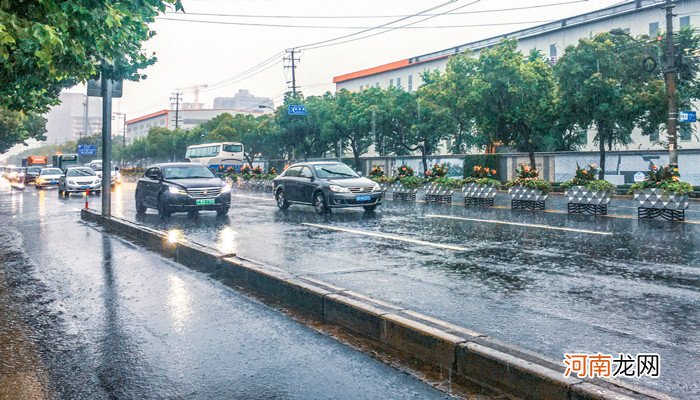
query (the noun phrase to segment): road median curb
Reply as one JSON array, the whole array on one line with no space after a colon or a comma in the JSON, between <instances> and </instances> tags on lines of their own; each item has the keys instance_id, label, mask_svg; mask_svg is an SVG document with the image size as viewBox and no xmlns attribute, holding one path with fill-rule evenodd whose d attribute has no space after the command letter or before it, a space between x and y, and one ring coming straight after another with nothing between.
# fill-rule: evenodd
<instances>
[{"instance_id":1,"label":"road median curb","mask_svg":"<svg viewBox=\"0 0 700 400\"><path fill-rule=\"evenodd\" d=\"M672 399L672 397L647 388L609 380L593 380L564 377L564 367L562 363L462 327L306 276L296 275L283 270L220 252L209 247L119 218L104 218L95 210L83 209L81 213L82 220L100 225L108 231L135 241L147 248L166 256L190 268L207 274L229 286L240 288L272 303L278 304L311 319L339 327L352 334L372 341L389 356L416 361L437 371L454 387L471 387L475 384L490 391L524 399Z\"/></svg>"}]
</instances>

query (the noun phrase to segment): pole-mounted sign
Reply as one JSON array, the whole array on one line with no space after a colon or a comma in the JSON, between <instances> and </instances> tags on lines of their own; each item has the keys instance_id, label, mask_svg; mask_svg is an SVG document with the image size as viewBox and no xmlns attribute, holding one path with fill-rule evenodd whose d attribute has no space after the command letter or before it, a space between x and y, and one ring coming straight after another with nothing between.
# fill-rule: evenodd
<instances>
[{"instance_id":1,"label":"pole-mounted sign","mask_svg":"<svg viewBox=\"0 0 700 400\"><path fill-rule=\"evenodd\" d=\"M683 111L679 112L679 122L696 122L697 120L695 111Z\"/></svg>"},{"instance_id":2,"label":"pole-mounted sign","mask_svg":"<svg viewBox=\"0 0 700 400\"><path fill-rule=\"evenodd\" d=\"M288 108L288 115L308 115L308 113L305 106L303 105L289 105Z\"/></svg>"}]
</instances>

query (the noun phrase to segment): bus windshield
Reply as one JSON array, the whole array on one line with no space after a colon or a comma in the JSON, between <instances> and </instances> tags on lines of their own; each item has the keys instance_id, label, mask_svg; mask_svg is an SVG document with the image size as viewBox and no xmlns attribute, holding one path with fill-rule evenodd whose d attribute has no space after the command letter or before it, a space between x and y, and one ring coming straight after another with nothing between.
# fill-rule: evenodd
<instances>
[{"instance_id":1,"label":"bus windshield","mask_svg":"<svg viewBox=\"0 0 700 400\"><path fill-rule=\"evenodd\" d=\"M243 146L240 144L227 144L223 145L223 152L239 153L243 151Z\"/></svg>"}]
</instances>

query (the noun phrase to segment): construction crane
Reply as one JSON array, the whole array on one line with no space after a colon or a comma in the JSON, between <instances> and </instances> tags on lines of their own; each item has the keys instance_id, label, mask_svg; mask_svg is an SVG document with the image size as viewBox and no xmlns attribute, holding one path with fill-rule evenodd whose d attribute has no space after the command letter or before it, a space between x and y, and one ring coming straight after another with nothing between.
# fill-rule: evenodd
<instances>
[{"instance_id":1,"label":"construction crane","mask_svg":"<svg viewBox=\"0 0 700 400\"><path fill-rule=\"evenodd\" d=\"M200 89L207 88L209 84L198 84L192 86L179 88L175 89L178 91L188 91L186 92L192 91L194 95L194 109L199 111L200 107L199 98L199 93Z\"/></svg>"}]
</instances>

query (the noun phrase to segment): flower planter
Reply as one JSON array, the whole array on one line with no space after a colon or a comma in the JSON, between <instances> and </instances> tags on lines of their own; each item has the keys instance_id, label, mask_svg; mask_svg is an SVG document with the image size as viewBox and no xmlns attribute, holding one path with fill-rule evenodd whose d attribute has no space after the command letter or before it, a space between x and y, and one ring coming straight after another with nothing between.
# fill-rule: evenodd
<instances>
[{"instance_id":1,"label":"flower planter","mask_svg":"<svg viewBox=\"0 0 700 400\"><path fill-rule=\"evenodd\" d=\"M612 195L612 191L604 191L592 190L584 186L573 186L565 191L565 195L568 200L567 208L569 213L588 213L594 215L607 215L607 207Z\"/></svg>"},{"instance_id":2,"label":"flower planter","mask_svg":"<svg viewBox=\"0 0 700 400\"><path fill-rule=\"evenodd\" d=\"M548 194L540 190L521 186L513 186L509 188L508 193L511 199L511 205L513 209L544 210L545 208L545 202L548 196Z\"/></svg>"},{"instance_id":3,"label":"flower planter","mask_svg":"<svg viewBox=\"0 0 700 400\"><path fill-rule=\"evenodd\" d=\"M408 189L399 184L394 187L392 199L394 200L409 201L416 201L416 197L417 189Z\"/></svg>"},{"instance_id":4,"label":"flower planter","mask_svg":"<svg viewBox=\"0 0 700 400\"><path fill-rule=\"evenodd\" d=\"M672 193L665 195L663 189L657 188L647 188L640 191L634 191L634 198L638 203L638 218L643 219L649 219L659 217L672 221L684 221L684 212L689 206L688 196L684 195L680 196Z\"/></svg>"},{"instance_id":5,"label":"flower planter","mask_svg":"<svg viewBox=\"0 0 700 400\"><path fill-rule=\"evenodd\" d=\"M495 186L487 185L479 185L475 183L470 183L462 189L464 196L464 205L478 205L493 206L494 202L494 198L497 194L497 190Z\"/></svg>"},{"instance_id":6,"label":"flower planter","mask_svg":"<svg viewBox=\"0 0 700 400\"><path fill-rule=\"evenodd\" d=\"M451 204L452 200L452 196L453 190L446 188L434 184L430 184L423 187L426 192L425 195L425 202L431 202L445 204Z\"/></svg>"}]
</instances>

